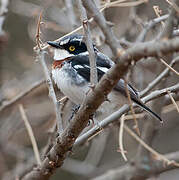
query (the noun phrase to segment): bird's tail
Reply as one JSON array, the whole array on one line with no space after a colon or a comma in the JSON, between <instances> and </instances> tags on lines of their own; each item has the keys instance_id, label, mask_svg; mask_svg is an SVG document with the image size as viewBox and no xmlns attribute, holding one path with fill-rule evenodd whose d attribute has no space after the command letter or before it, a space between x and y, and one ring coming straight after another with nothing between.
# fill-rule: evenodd
<instances>
[{"instance_id":1,"label":"bird's tail","mask_svg":"<svg viewBox=\"0 0 179 180\"><path fill-rule=\"evenodd\" d=\"M159 115L158 115L149 108L142 102L135 99L132 100L143 109L148 112L155 118L159 120L160 120L161 123L163 123L163 121Z\"/></svg>"}]
</instances>

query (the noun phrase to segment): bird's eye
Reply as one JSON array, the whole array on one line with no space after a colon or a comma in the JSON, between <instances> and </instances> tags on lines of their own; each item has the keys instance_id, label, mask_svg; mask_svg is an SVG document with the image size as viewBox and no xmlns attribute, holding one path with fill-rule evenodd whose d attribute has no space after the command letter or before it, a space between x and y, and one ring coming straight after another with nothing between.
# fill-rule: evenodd
<instances>
[{"instance_id":1,"label":"bird's eye","mask_svg":"<svg viewBox=\"0 0 179 180\"><path fill-rule=\"evenodd\" d=\"M74 46L70 46L69 49L70 51L74 51L75 49L75 47Z\"/></svg>"}]
</instances>

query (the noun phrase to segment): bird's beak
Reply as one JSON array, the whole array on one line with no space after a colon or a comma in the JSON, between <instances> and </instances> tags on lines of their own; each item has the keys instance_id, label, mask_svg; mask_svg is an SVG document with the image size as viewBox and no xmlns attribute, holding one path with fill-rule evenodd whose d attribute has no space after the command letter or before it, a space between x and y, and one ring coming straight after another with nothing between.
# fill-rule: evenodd
<instances>
[{"instance_id":1,"label":"bird's beak","mask_svg":"<svg viewBox=\"0 0 179 180\"><path fill-rule=\"evenodd\" d=\"M59 43L52 41L47 41L48 44L53 47L58 48L62 48L59 44Z\"/></svg>"}]
</instances>

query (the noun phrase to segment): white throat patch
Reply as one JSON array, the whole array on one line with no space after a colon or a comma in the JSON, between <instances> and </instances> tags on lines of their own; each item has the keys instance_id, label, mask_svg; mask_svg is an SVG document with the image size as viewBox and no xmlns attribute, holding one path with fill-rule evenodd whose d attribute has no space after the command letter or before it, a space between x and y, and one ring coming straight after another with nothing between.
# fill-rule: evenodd
<instances>
[{"instance_id":1,"label":"white throat patch","mask_svg":"<svg viewBox=\"0 0 179 180\"><path fill-rule=\"evenodd\" d=\"M61 49L54 49L54 60L63 60L70 57L74 56L74 55L69 53L67 50Z\"/></svg>"}]
</instances>

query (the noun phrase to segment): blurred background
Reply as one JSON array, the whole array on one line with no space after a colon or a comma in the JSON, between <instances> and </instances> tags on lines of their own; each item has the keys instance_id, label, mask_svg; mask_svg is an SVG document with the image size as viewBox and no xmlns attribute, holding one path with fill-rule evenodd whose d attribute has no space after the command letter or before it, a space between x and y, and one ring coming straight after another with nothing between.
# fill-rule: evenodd
<instances>
[{"instance_id":1,"label":"blurred background","mask_svg":"<svg viewBox=\"0 0 179 180\"><path fill-rule=\"evenodd\" d=\"M55 113L52 101L48 95L48 89L46 85L45 78L40 62L36 59L36 55L33 49L36 44L36 40L37 24L40 13L42 12L41 39L44 43L48 40L54 40L72 31L81 25L80 13L74 0L15 0L11 1L5 0L1 0L0 23L0 50L0 179L4 180L15 179L15 177L21 177L36 163L33 152L32 146L19 110L19 104L23 104L26 113L35 135L42 159L48 142L53 136L55 121ZM119 167L126 164L118 150L119 129L118 124L113 124L99 135L89 142L75 148L66 160L63 167L57 170L52 179L88 179L93 178L115 167ZM148 21L157 17L157 16L152 6L159 6L162 15L168 14L169 4L165 1L150 0L137 6L127 7L110 7L103 11L105 18L109 21L116 36L121 40L125 40L134 43ZM154 123L155 134L152 140L152 147L162 154L178 151L179 147L179 141L176 140L179 135L179 117L175 107L172 104L170 99L167 96L161 100L160 108L161 116L164 120L164 124ZM139 62L130 72L130 82L140 91L144 88L161 73L165 66L154 59ZM105 44L105 37L99 28L93 21L90 25L93 40L100 51L101 51L113 59L111 49ZM129 160L133 159L136 155L138 143L124 131L124 145ZM168 77L163 81L155 89L165 88L178 83L178 78L174 73L170 73ZM179 170L168 171L154 178L164 180L170 179L175 180L179 179ZM160 22L154 26L147 34L145 41L154 39L161 30L162 26ZM45 59L50 71L52 61L51 52ZM64 107L64 111L70 111L73 105L67 101ZM96 4L100 9L107 1L95 0ZM138 120L141 132L143 127L143 120ZM3 12L4 3L7 3L7 10ZM134 122L130 120L127 124L132 127ZM58 100L63 96L59 91L58 93ZM66 121L68 113L64 113L64 121ZM179 105L179 97L177 94L176 100ZM174 69L179 70L179 66L176 65ZM83 34L83 31L78 32ZM171 59L167 61L170 63Z\"/></svg>"}]
</instances>

